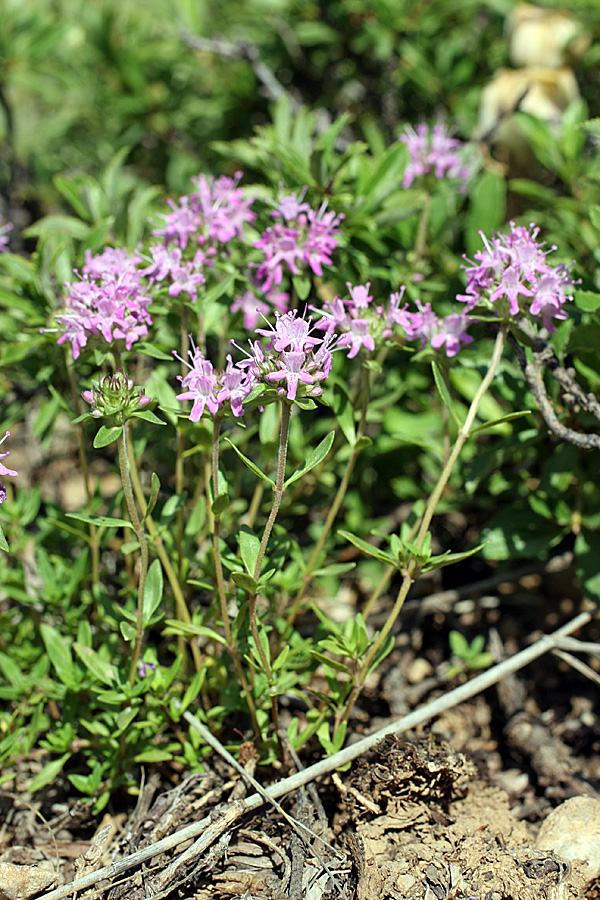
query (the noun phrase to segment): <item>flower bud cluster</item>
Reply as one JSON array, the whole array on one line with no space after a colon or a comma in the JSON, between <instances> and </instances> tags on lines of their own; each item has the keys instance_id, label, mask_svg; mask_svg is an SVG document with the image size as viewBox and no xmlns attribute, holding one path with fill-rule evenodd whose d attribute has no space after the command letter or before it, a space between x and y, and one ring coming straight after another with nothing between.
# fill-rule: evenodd
<instances>
[{"instance_id":1,"label":"flower bud cluster","mask_svg":"<svg viewBox=\"0 0 600 900\"><path fill-rule=\"evenodd\" d=\"M91 417L112 419L118 424L122 424L151 402L151 398L145 395L145 389L136 388L134 378L125 374L121 369L111 375L104 375L99 382L94 384L92 390L87 390L82 393L83 399L92 406L90 411Z\"/></svg>"}]
</instances>

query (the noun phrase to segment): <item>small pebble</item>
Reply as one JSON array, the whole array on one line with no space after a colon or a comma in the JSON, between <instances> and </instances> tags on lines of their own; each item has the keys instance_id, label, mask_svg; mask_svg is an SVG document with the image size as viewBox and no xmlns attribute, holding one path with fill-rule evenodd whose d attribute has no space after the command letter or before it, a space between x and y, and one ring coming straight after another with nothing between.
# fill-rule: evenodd
<instances>
[{"instance_id":1,"label":"small pebble","mask_svg":"<svg viewBox=\"0 0 600 900\"><path fill-rule=\"evenodd\" d=\"M411 684L418 684L433 673L433 669L429 661L424 658L417 657L412 663L407 674L407 681Z\"/></svg>"},{"instance_id":2,"label":"small pebble","mask_svg":"<svg viewBox=\"0 0 600 900\"><path fill-rule=\"evenodd\" d=\"M552 811L543 823L535 843L536 849L553 851L565 860L585 860L588 864L587 874L590 881L600 876L600 800L588 797L574 797L565 801Z\"/></svg>"}]
</instances>

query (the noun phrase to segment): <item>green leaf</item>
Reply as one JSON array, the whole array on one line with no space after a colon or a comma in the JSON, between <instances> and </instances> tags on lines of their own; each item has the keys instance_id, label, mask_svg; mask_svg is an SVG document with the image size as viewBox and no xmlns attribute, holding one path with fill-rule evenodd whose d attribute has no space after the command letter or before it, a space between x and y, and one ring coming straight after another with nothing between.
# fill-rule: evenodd
<instances>
[{"instance_id":1,"label":"green leaf","mask_svg":"<svg viewBox=\"0 0 600 900\"><path fill-rule=\"evenodd\" d=\"M77 642L72 646L81 661L96 679L112 687L118 681L116 669L99 656L97 652L88 647Z\"/></svg>"},{"instance_id":2,"label":"green leaf","mask_svg":"<svg viewBox=\"0 0 600 900\"><path fill-rule=\"evenodd\" d=\"M532 410L524 410L512 413L479 425L473 428L469 432L469 437L477 433L485 431L495 426L501 425L507 422L515 420L531 414Z\"/></svg>"},{"instance_id":3,"label":"green leaf","mask_svg":"<svg viewBox=\"0 0 600 900\"><path fill-rule=\"evenodd\" d=\"M328 666L335 670L349 674L348 666L317 651L310 648L310 654L313 656L323 664Z\"/></svg>"},{"instance_id":4,"label":"green leaf","mask_svg":"<svg viewBox=\"0 0 600 900\"><path fill-rule=\"evenodd\" d=\"M150 566L148 570L144 586L143 607L143 627L147 628L151 622L152 618L162 601L163 593L163 575L161 563L159 559L155 559Z\"/></svg>"},{"instance_id":5,"label":"green leaf","mask_svg":"<svg viewBox=\"0 0 600 900\"><path fill-rule=\"evenodd\" d=\"M9 552L9 546L7 542L1 526L0 527L0 549L4 550L5 552Z\"/></svg>"},{"instance_id":6,"label":"green leaf","mask_svg":"<svg viewBox=\"0 0 600 900\"><path fill-rule=\"evenodd\" d=\"M162 420L154 414L151 410L145 409L140 409L136 410L132 413L132 417L139 418L154 424L163 425L168 424Z\"/></svg>"},{"instance_id":7,"label":"green leaf","mask_svg":"<svg viewBox=\"0 0 600 900\"><path fill-rule=\"evenodd\" d=\"M108 426L102 425L95 437L93 443L94 448L99 449L109 445L118 439L121 435L123 430L123 426Z\"/></svg>"},{"instance_id":8,"label":"green leaf","mask_svg":"<svg viewBox=\"0 0 600 900\"><path fill-rule=\"evenodd\" d=\"M256 595L258 588L258 584L253 577L245 573L239 572L234 572L231 577L234 583L252 596Z\"/></svg>"},{"instance_id":9,"label":"green leaf","mask_svg":"<svg viewBox=\"0 0 600 900\"><path fill-rule=\"evenodd\" d=\"M206 669L203 669L195 674L182 699L179 711L182 714L195 700L199 693L205 678L206 673Z\"/></svg>"},{"instance_id":10,"label":"green leaf","mask_svg":"<svg viewBox=\"0 0 600 900\"><path fill-rule=\"evenodd\" d=\"M469 645L463 634L455 630L451 630L448 637L451 653L461 659L464 659L469 650Z\"/></svg>"},{"instance_id":11,"label":"green leaf","mask_svg":"<svg viewBox=\"0 0 600 900\"><path fill-rule=\"evenodd\" d=\"M136 717L139 711L139 707L133 707L129 706L122 710L116 718L116 726L119 731L122 732L126 731Z\"/></svg>"},{"instance_id":12,"label":"green leaf","mask_svg":"<svg viewBox=\"0 0 600 900\"><path fill-rule=\"evenodd\" d=\"M133 757L135 763L153 763L164 762L172 760L173 756L171 752L157 748L153 748L146 751L140 752Z\"/></svg>"},{"instance_id":13,"label":"green leaf","mask_svg":"<svg viewBox=\"0 0 600 900\"><path fill-rule=\"evenodd\" d=\"M211 506L212 511L214 516L217 517L221 516L229 506L230 501L228 493L225 492L218 495L214 500Z\"/></svg>"},{"instance_id":14,"label":"green leaf","mask_svg":"<svg viewBox=\"0 0 600 900\"><path fill-rule=\"evenodd\" d=\"M338 530L338 534L344 538L367 555L398 568L398 560L388 553L381 549L370 544L347 531L343 530Z\"/></svg>"},{"instance_id":15,"label":"green leaf","mask_svg":"<svg viewBox=\"0 0 600 900\"><path fill-rule=\"evenodd\" d=\"M240 555L245 568L248 575L253 578L259 554L261 542L248 526L243 525L238 534L238 539L240 550Z\"/></svg>"},{"instance_id":16,"label":"green leaf","mask_svg":"<svg viewBox=\"0 0 600 900\"><path fill-rule=\"evenodd\" d=\"M444 404L449 411L459 429L462 427L462 422L456 411L454 404L451 397L445 380L438 364L434 361L432 361L432 371L437 389Z\"/></svg>"},{"instance_id":17,"label":"green leaf","mask_svg":"<svg viewBox=\"0 0 600 900\"><path fill-rule=\"evenodd\" d=\"M481 249L482 244L479 232L481 230L487 234L501 226L505 220L506 194L506 178L488 169L480 175L470 193L470 201L465 230L465 236L467 255L472 258L475 252Z\"/></svg>"},{"instance_id":18,"label":"green leaf","mask_svg":"<svg viewBox=\"0 0 600 900\"><path fill-rule=\"evenodd\" d=\"M209 627L197 625L190 623L185 623L178 620L169 620L165 621L165 627L162 632L163 635L181 635L189 637L195 637L199 636L208 638L214 640L227 647L227 642L225 638Z\"/></svg>"},{"instance_id":19,"label":"green leaf","mask_svg":"<svg viewBox=\"0 0 600 900\"><path fill-rule=\"evenodd\" d=\"M35 775L30 784L28 789L30 793L34 793L41 789L53 781L62 771L67 761L71 758L72 754L69 752L57 759L51 761L39 772Z\"/></svg>"},{"instance_id":20,"label":"green leaf","mask_svg":"<svg viewBox=\"0 0 600 900\"><path fill-rule=\"evenodd\" d=\"M277 671L283 667L289 655L291 649L289 644L286 644L280 653L274 661L272 665L272 670Z\"/></svg>"},{"instance_id":21,"label":"green leaf","mask_svg":"<svg viewBox=\"0 0 600 900\"><path fill-rule=\"evenodd\" d=\"M304 463L284 484L283 488L284 490L312 469L321 463L326 457L330 450L334 440L335 433L332 429L319 444L308 456Z\"/></svg>"},{"instance_id":22,"label":"green leaf","mask_svg":"<svg viewBox=\"0 0 600 900\"><path fill-rule=\"evenodd\" d=\"M73 664L70 642L55 628L46 623L40 624L40 630L49 659L61 683L70 688L76 689L78 685Z\"/></svg>"},{"instance_id":23,"label":"green leaf","mask_svg":"<svg viewBox=\"0 0 600 900\"><path fill-rule=\"evenodd\" d=\"M455 553L447 552L437 556L431 556L422 569L422 573L428 572L457 563L474 555L483 550L487 545L489 541L485 541L466 551Z\"/></svg>"},{"instance_id":24,"label":"green leaf","mask_svg":"<svg viewBox=\"0 0 600 900\"><path fill-rule=\"evenodd\" d=\"M141 524L143 526L147 519L151 514L156 504L160 488L160 480L156 473L152 471L151 480L151 492Z\"/></svg>"},{"instance_id":25,"label":"green leaf","mask_svg":"<svg viewBox=\"0 0 600 900\"><path fill-rule=\"evenodd\" d=\"M583 311L594 312L600 308L600 293L589 291L576 291L574 295L574 300L577 307Z\"/></svg>"},{"instance_id":26,"label":"green leaf","mask_svg":"<svg viewBox=\"0 0 600 900\"><path fill-rule=\"evenodd\" d=\"M229 438L225 437L225 441L231 446L239 457L250 470L256 475L274 488L276 487L275 483L265 474L247 457L243 454Z\"/></svg>"},{"instance_id":27,"label":"green leaf","mask_svg":"<svg viewBox=\"0 0 600 900\"><path fill-rule=\"evenodd\" d=\"M103 527L126 527L133 528L132 523L128 520L103 516L97 516L84 513L65 513L66 517Z\"/></svg>"},{"instance_id":28,"label":"green leaf","mask_svg":"<svg viewBox=\"0 0 600 900\"><path fill-rule=\"evenodd\" d=\"M128 643L132 643L136 640L137 631L136 626L127 621L121 621L119 624L119 628L122 636L124 640Z\"/></svg>"}]
</instances>

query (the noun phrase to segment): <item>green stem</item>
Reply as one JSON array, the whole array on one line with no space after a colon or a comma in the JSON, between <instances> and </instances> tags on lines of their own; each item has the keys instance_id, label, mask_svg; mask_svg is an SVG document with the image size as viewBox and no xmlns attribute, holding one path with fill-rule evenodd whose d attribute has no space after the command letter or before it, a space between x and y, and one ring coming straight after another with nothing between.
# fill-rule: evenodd
<instances>
[{"instance_id":1,"label":"green stem","mask_svg":"<svg viewBox=\"0 0 600 900\"><path fill-rule=\"evenodd\" d=\"M129 683L133 686L143 638L143 612L144 590L149 558L148 543L139 516L132 487L127 449L127 429L124 423L117 442L119 463L124 496L131 522L140 545L140 570L138 586L136 635L132 654L129 677Z\"/></svg>"},{"instance_id":2,"label":"green stem","mask_svg":"<svg viewBox=\"0 0 600 900\"><path fill-rule=\"evenodd\" d=\"M433 491L428 500L414 543L418 549L422 547L438 503L445 489L456 461L469 435L482 400L496 374L501 358L509 325L502 323L496 339L490 366L471 404L464 423L460 429L453 449ZM408 564L394 605L383 628L365 657L356 678L355 684L349 696L341 721L347 720L353 706L361 692L370 669L377 655L383 646L396 621L411 587L419 573L418 564L413 558Z\"/></svg>"},{"instance_id":3,"label":"green stem","mask_svg":"<svg viewBox=\"0 0 600 900\"><path fill-rule=\"evenodd\" d=\"M292 404L284 400L282 404L282 409L276 483L273 498L273 505L263 533L253 577L255 581L259 579L267 546L275 520L279 511L284 490L285 470L289 436L289 428Z\"/></svg>"},{"instance_id":4,"label":"green stem","mask_svg":"<svg viewBox=\"0 0 600 900\"><path fill-rule=\"evenodd\" d=\"M282 400L280 436L276 482L273 498L273 503L269 517L265 526L253 575L254 581L258 583L269 538L281 504L284 490L285 470L289 437L289 428L292 404ZM269 685L273 684L273 673L268 659L261 642L258 629L257 604L257 593L249 595L249 617L251 632ZM272 697L273 727L277 735L279 726L278 712L276 698Z\"/></svg>"},{"instance_id":5,"label":"green stem","mask_svg":"<svg viewBox=\"0 0 600 900\"><path fill-rule=\"evenodd\" d=\"M87 460L84 423L80 422L78 426L78 452L82 476L84 483L88 513L92 514L91 503L91 493ZM89 526L92 569L92 592L95 599L99 583L99 549L98 530L96 524L90 523ZM67 370L73 397L75 411L77 416L81 415L81 409L80 396L76 387L72 363L67 362Z\"/></svg>"},{"instance_id":6,"label":"green stem","mask_svg":"<svg viewBox=\"0 0 600 900\"><path fill-rule=\"evenodd\" d=\"M372 383L371 376L367 369L363 369L363 382L361 416L359 424L357 428L355 441L343 476L327 516L320 536L310 558L299 589L294 599L286 620L285 626L280 640L280 644L287 638L296 618L307 587L312 577L313 572L318 562L326 540L334 523L346 493L351 476L360 452L357 447L364 434L366 426L366 418Z\"/></svg>"},{"instance_id":7,"label":"green stem","mask_svg":"<svg viewBox=\"0 0 600 900\"><path fill-rule=\"evenodd\" d=\"M220 548L220 513L215 513L213 527L213 550L217 591L224 631L228 649L231 656L248 705L253 728L256 738L259 739L261 734L252 693L247 681L238 652L233 639L229 619L223 570ZM221 419L218 414L214 417L213 426L212 455L211 453L213 499L217 498L219 491L218 477L219 469L219 438Z\"/></svg>"},{"instance_id":8,"label":"green stem","mask_svg":"<svg viewBox=\"0 0 600 900\"><path fill-rule=\"evenodd\" d=\"M184 483L184 466L183 455L185 448L185 436L182 429L177 429L177 450L175 472L175 489L178 496L183 495ZM179 583L183 583L183 566L184 562L183 553L184 519L184 510L180 508L177 514L177 571ZM180 355L182 360L186 360L189 344L188 326L189 322L189 312L187 307L184 303L182 307L180 342ZM186 367L182 361L181 366L182 377L186 374Z\"/></svg>"},{"instance_id":9,"label":"green stem","mask_svg":"<svg viewBox=\"0 0 600 900\"><path fill-rule=\"evenodd\" d=\"M428 191L426 194L418 224L415 245L415 257L413 263L417 267L425 253L431 201L431 196Z\"/></svg>"},{"instance_id":10,"label":"green stem","mask_svg":"<svg viewBox=\"0 0 600 900\"><path fill-rule=\"evenodd\" d=\"M187 624L191 624L191 618L179 580L162 541L151 515L146 517L145 523L172 590L175 601L178 618ZM145 509L146 503L134 459L131 440L127 444L129 460L129 470L134 490L140 509ZM202 656L196 644L192 640L191 647L195 667L198 672L203 668Z\"/></svg>"}]
</instances>

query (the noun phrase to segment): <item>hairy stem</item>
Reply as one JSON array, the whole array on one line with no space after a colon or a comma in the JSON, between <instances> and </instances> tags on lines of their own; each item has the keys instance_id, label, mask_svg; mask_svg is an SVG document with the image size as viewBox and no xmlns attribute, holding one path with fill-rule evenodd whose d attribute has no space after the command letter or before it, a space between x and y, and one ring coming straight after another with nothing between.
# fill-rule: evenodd
<instances>
[{"instance_id":1,"label":"hairy stem","mask_svg":"<svg viewBox=\"0 0 600 900\"><path fill-rule=\"evenodd\" d=\"M92 514L91 503L91 493L86 451L85 431L83 421L78 424L78 452L81 471L84 483L88 513ZM97 526L93 523L89 523L90 545L92 569L92 592L95 597L99 584L99 543ZM81 413L80 396L76 387L72 363L67 362L67 370L73 398L75 411L78 417Z\"/></svg>"},{"instance_id":2,"label":"hairy stem","mask_svg":"<svg viewBox=\"0 0 600 900\"><path fill-rule=\"evenodd\" d=\"M281 504L284 490L285 472L289 435L289 427L292 405L284 400L282 404L279 448L276 481L271 511L264 530L253 575L254 581L258 583L269 538ZM273 683L273 676L270 664L261 642L258 629L256 602L258 594L254 593L249 598L249 616L251 632L269 685ZM278 712L275 697L272 697L273 723L276 735L279 727Z\"/></svg>"},{"instance_id":3,"label":"hairy stem","mask_svg":"<svg viewBox=\"0 0 600 900\"><path fill-rule=\"evenodd\" d=\"M140 570L138 586L136 635L131 660L129 676L129 682L132 686L134 681L143 638L143 612L144 590L149 559L148 545L145 533L141 523L133 493L127 449L127 432L126 425L123 426L117 442L120 471L125 500L131 522L140 545Z\"/></svg>"},{"instance_id":4,"label":"hairy stem","mask_svg":"<svg viewBox=\"0 0 600 900\"><path fill-rule=\"evenodd\" d=\"M355 442L348 460L345 471L325 521L323 529L310 558L299 589L294 599L286 620L280 643L289 636L289 632L296 618L307 587L312 577L313 572L318 562L326 540L329 535L346 493L351 476L360 452L359 443L365 432L368 403L370 397L371 379L369 371L363 368L363 383L361 413L361 417L356 433Z\"/></svg>"},{"instance_id":5,"label":"hairy stem","mask_svg":"<svg viewBox=\"0 0 600 900\"><path fill-rule=\"evenodd\" d=\"M489 368L479 387L471 404L464 423L460 429L453 449L427 502L414 543L418 549L422 547L436 508L450 477L454 465L469 435L482 400L494 377L501 359L508 328L507 324L502 324L497 336ZM419 573L417 560L412 559L406 567L403 579L393 607L384 626L366 655L357 674L354 686L349 696L341 721L347 720L353 706L363 689L366 678L373 663L382 648L398 617L411 587Z\"/></svg>"},{"instance_id":6,"label":"hairy stem","mask_svg":"<svg viewBox=\"0 0 600 900\"><path fill-rule=\"evenodd\" d=\"M247 702L255 735L260 738L260 727L258 723L253 697L245 675L237 648L234 642L230 626L220 548L220 513L215 511L213 529L213 550L217 591L224 631L228 649L231 656ZM219 471L219 438L221 418L216 414L213 425L212 455L211 453L213 498L216 499L219 493L218 475Z\"/></svg>"},{"instance_id":7,"label":"hairy stem","mask_svg":"<svg viewBox=\"0 0 600 900\"><path fill-rule=\"evenodd\" d=\"M190 625L191 619L181 585L152 517L149 514L146 518L145 523L168 580L175 599L177 617L183 622ZM133 456L132 443L128 440L127 447L129 458L129 470L134 490L140 509L144 509L146 502ZM196 671L200 671L203 667L202 657L196 644L192 640L191 649Z\"/></svg>"}]
</instances>

